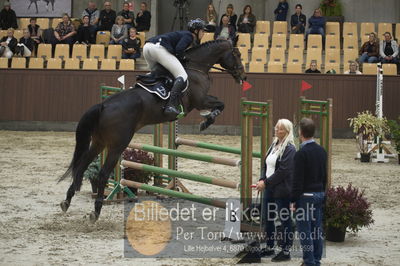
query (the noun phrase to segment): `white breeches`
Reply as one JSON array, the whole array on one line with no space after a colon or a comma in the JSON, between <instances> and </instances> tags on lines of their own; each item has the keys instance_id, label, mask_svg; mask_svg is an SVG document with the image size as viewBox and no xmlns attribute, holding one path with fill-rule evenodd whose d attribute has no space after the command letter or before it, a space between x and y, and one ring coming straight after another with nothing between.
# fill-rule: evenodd
<instances>
[{"instance_id":1,"label":"white breeches","mask_svg":"<svg viewBox=\"0 0 400 266\"><path fill-rule=\"evenodd\" d=\"M24 57L30 57L32 53L25 45L26 44L17 44L17 46L23 46L24 48Z\"/></svg>"},{"instance_id":2,"label":"white breeches","mask_svg":"<svg viewBox=\"0 0 400 266\"><path fill-rule=\"evenodd\" d=\"M3 57L5 57L9 59L12 58L13 54L12 52L8 46L6 46L5 50L2 56Z\"/></svg>"},{"instance_id":3,"label":"white breeches","mask_svg":"<svg viewBox=\"0 0 400 266\"><path fill-rule=\"evenodd\" d=\"M179 60L173 55L164 47L159 44L160 43L155 44L151 43L146 43L143 48L143 55L148 64L150 69L153 70L156 64L158 63L165 67L175 78L182 77L186 81L188 77L186 72Z\"/></svg>"}]
</instances>

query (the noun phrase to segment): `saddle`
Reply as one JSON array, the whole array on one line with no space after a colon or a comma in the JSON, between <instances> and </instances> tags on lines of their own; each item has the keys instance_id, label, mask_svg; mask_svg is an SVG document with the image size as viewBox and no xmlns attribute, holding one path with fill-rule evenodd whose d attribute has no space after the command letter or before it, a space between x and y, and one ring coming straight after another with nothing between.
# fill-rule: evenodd
<instances>
[{"instance_id":1,"label":"saddle","mask_svg":"<svg viewBox=\"0 0 400 266\"><path fill-rule=\"evenodd\" d=\"M151 72L144 75L137 75L137 81L136 86L145 90L150 93L155 94L159 97L164 100L168 99L170 96L170 92L173 86L174 82L174 78L165 68L160 65L158 65L155 70Z\"/></svg>"}]
</instances>

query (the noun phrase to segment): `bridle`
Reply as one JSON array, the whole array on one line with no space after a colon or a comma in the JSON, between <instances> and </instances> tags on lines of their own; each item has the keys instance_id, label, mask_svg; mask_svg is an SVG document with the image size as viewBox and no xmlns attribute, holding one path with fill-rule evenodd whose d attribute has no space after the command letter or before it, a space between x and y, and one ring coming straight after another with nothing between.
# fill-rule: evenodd
<instances>
[{"instance_id":1,"label":"bridle","mask_svg":"<svg viewBox=\"0 0 400 266\"><path fill-rule=\"evenodd\" d=\"M220 71L222 72L226 72L232 75L233 77L239 79L241 84L243 81L240 76L240 74L243 70L244 69L243 65L234 65L233 69L220 68L210 64L206 64L202 63L203 62L189 60L189 62L195 62L199 65L204 65L211 69L215 69ZM237 51L238 51L237 48L233 47L231 50L232 55L233 57L237 57L238 56ZM208 73L204 73L206 72L193 68L189 67L185 67L188 69L194 70L208 75Z\"/></svg>"}]
</instances>

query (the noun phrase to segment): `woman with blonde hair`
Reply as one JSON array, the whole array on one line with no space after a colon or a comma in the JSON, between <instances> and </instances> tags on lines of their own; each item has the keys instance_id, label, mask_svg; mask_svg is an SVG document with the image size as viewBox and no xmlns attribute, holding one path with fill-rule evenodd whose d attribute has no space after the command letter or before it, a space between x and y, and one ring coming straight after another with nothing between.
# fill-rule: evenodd
<instances>
[{"instance_id":1,"label":"woman with blonde hair","mask_svg":"<svg viewBox=\"0 0 400 266\"><path fill-rule=\"evenodd\" d=\"M124 17L120 16L117 16L115 22L115 23L112 27L111 34L110 38L111 36L110 44L122 44L123 40L127 38L128 36L128 27L125 23L124 25Z\"/></svg>"},{"instance_id":2,"label":"woman with blonde hair","mask_svg":"<svg viewBox=\"0 0 400 266\"><path fill-rule=\"evenodd\" d=\"M206 30L209 32L215 32L215 28L216 30L218 16L215 10L214 4L210 3L207 8L206 15Z\"/></svg>"},{"instance_id":3,"label":"woman with blonde hair","mask_svg":"<svg viewBox=\"0 0 400 266\"><path fill-rule=\"evenodd\" d=\"M14 36L14 30L13 28L9 28L7 31L7 35L3 37L0 41L0 57L5 57L9 59L14 55L16 47L18 42L16 38Z\"/></svg>"},{"instance_id":4,"label":"woman with blonde hair","mask_svg":"<svg viewBox=\"0 0 400 266\"><path fill-rule=\"evenodd\" d=\"M293 241L292 226L290 212L290 199L291 193L290 189L292 184L294 165L294 157L296 150L294 143L293 126L292 122L286 119L280 119L275 126L275 138L268 150L257 187L258 191L264 191L264 206L263 218L265 225L267 241L266 242L267 246L262 252L262 256L272 256L275 254L274 245L274 240L277 239L276 234L280 233L282 241L280 246L281 250L277 255L272 258L273 262L285 261L290 260L290 249ZM277 232L275 224L276 217L282 223L280 232Z\"/></svg>"}]
</instances>

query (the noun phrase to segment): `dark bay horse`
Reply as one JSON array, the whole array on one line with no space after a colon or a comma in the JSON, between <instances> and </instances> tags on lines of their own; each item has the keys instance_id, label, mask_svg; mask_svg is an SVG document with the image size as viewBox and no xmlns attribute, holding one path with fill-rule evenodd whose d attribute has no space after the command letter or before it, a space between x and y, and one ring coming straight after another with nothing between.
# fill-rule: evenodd
<instances>
[{"instance_id":1,"label":"dark bay horse","mask_svg":"<svg viewBox=\"0 0 400 266\"><path fill-rule=\"evenodd\" d=\"M146 125L161 123L174 120L164 115L163 108L167 102L146 91L137 87L112 95L103 102L93 106L81 117L76 130L76 145L72 161L67 171L58 181L64 180L72 172L73 181L67 192L66 200L62 201L60 205L64 213L69 208L71 200L76 191L80 190L84 172L98 154L107 148L108 155L97 179L98 193L95 203L95 211L90 214L90 220L94 222L98 219L103 204L104 190L110 174L124 149L128 146L135 132ZM210 85L210 80L208 72L214 64L219 64L231 74L238 83L246 78L238 49L233 47L229 41L217 41L211 41L187 50L186 55L188 61L185 67L189 77L189 86L183 97L182 101L185 113L189 113L193 109L210 111L201 125L201 130L205 129L214 122L216 116L222 112L224 104L215 97L207 95Z\"/></svg>"}]
</instances>

